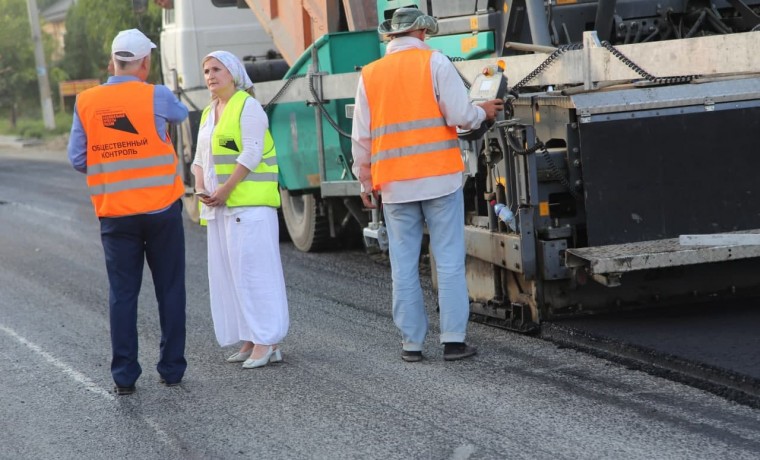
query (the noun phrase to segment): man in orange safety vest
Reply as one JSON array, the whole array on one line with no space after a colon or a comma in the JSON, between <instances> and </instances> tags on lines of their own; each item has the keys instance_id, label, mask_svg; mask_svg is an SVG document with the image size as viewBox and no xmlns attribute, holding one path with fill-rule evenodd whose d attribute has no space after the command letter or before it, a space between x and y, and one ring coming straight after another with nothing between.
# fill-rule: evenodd
<instances>
[{"instance_id":1,"label":"man in orange safety vest","mask_svg":"<svg viewBox=\"0 0 760 460\"><path fill-rule=\"evenodd\" d=\"M85 174L90 197L99 221L109 283L109 309L112 350L111 371L117 395L126 395L135 392L135 383L142 371L138 359L137 308L145 259L151 270L158 305L161 331L159 362L156 367L162 384L169 386L180 384L186 369L185 351L185 252L181 197L184 193L184 186L178 174L178 160L167 132L168 122L179 123L187 117L189 111L166 86L146 84L151 65L151 52L156 46L136 28L120 32L112 42L113 74L105 84L84 91L77 98L68 149L69 159L75 169Z\"/></svg>"},{"instance_id":2,"label":"man in orange safety vest","mask_svg":"<svg viewBox=\"0 0 760 460\"><path fill-rule=\"evenodd\" d=\"M426 33L435 34L438 29L437 21L416 8L398 8L390 19L380 25L377 31L391 38L384 57L363 68L356 95L352 132L353 173L359 178L362 188L361 197L366 208L376 208L370 197L382 194L384 220L387 228L393 284L393 318L402 335L402 359L409 362L421 361L428 324L419 277L418 266L424 224L428 228L431 250L436 266L440 315L440 342L444 345L443 358L449 361L467 358L476 354L476 348L464 342L470 308L465 276L463 165L456 128L471 129L479 127L485 120L492 120L503 107L501 99L472 104L460 76L449 59L424 43Z\"/></svg>"}]
</instances>

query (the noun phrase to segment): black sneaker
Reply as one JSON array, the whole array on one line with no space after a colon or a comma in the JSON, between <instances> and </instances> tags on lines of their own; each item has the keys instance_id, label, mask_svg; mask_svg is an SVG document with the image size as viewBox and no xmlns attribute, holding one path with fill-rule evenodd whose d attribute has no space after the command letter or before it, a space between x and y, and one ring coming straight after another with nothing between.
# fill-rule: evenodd
<instances>
[{"instance_id":1,"label":"black sneaker","mask_svg":"<svg viewBox=\"0 0 760 460\"><path fill-rule=\"evenodd\" d=\"M114 392L115 394L120 396L125 395L129 395L133 394L136 390L136 388L134 385L126 387L122 387L117 385L115 386L114 387Z\"/></svg>"},{"instance_id":2,"label":"black sneaker","mask_svg":"<svg viewBox=\"0 0 760 460\"><path fill-rule=\"evenodd\" d=\"M463 342L455 343L451 343L444 343L444 360L449 361L459 360L468 358L474 356L477 352L477 347L470 346Z\"/></svg>"},{"instance_id":3,"label":"black sneaker","mask_svg":"<svg viewBox=\"0 0 760 460\"><path fill-rule=\"evenodd\" d=\"M170 383L166 381L162 376L159 381L159 383L167 387L171 387L178 386L180 385L181 381L175 382Z\"/></svg>"},{"instance_id":4,"label":"black sneaker","mask_svg":"<svg viewBox=\"0 0 760 460\"><path fill-rule=\"evenodd\" d=\"M404 361L409 362L418 362L422 360L423 356L421 351L414 351L402 350L401 357Z\"/></svg>"}]
</instances>

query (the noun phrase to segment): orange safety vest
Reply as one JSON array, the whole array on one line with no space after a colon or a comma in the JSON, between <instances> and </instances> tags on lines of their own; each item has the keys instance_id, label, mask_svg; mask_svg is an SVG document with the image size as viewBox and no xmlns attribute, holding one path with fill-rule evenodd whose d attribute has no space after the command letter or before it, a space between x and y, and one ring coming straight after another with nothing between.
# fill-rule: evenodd
<instances>
[{"instance_id":1,"label":"orange safety vest","mask_svg":"<svg viewBox=\"0 0 760 460\"><path fill-rule=\"evenodd\" d=\"M456 128L447 126L436 99L433 87L430 61L433 50L412 49L389 54L363 68L362 75L370 112L371 148L371 170L373 189L378 190L387 182L409 180L444 175L463 171L464 167L458 141Z\"/></svg>"},{"instance_id":2,"label":"orange safety vest","mask_svg":"<svg viewBox=\"0 0 760 460\"><path fill-rule=\"evenodd\" d=\"M79 95L77 101L77 112L87 137L87 183L97 217L116 217L148 213L168 207L184 193L184 186L177 172L178 159L170 139L162 140L155 128L153 85L135 81L95 87L86 90Z\"/></svg>"}]
</instances>

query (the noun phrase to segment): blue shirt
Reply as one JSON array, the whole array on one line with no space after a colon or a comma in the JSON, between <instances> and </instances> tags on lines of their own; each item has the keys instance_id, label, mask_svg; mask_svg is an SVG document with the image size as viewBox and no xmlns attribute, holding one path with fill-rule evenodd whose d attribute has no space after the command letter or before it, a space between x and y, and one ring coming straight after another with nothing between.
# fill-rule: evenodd
<instances>
[{"instance_id":1,"label":"blue shirt","mask_svg":"<svg viewBox=\"0 0 760 460\"><path fill-rule=\"evenodd\" d=\"M156 130L162 140L166 140L166 122L177 123L183 121L188 115L188 108L176 98L174 94L164 85L155 85L154 96L154 111ZM68 147L68 158L74 169L83 173L87 173L87 136L80 120L75 105ZM111 76L104 85L111 85L131 81L142 81L138 78L130 75L123 76Z\"/></svg>"}]
</instances>

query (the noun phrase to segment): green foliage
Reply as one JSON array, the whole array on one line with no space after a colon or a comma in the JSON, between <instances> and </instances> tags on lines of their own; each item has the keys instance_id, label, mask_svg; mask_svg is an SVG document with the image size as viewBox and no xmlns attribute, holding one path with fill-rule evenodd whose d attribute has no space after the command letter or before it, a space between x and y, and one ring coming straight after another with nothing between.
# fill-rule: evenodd
<instances>
[{"instance_id":1,"label":"green foliage","mask_svg":"<svg viewBox=\"0 0 760 460\"><path fill-rule=\"evenodd\" d=\"M24 138L48 138L58 136L69 133L72 122L73 114L60 112L55 114L55 129L51 131L46 129L42 120L38 111L18 121L15 129L10 127L10 124L0 124L0 134L7 135L12 135Z\"/></svg>"},{"instance_id":2,"label":"green foliage","mask_svg":"<svg viewBox=\"0 0 760 460\"><path fill-rule=\"evenodd\" d=\"M23 138L30 138L41 139L44 137L46 130L44 126L44 122L42 120L34 119L22 119L17 123L17 127L16 131L19 136Z\"/></svg>"},{"instance_id":3,"label":"green foliage","mask_svg":"<svg viewBox=\"0 0 760 460\"><path fill-rule=\"evenodd\" d=\"M30 117L39 115L40 107L38 81L34 48L28 14L27 4L26 0L0 0L0 107L3 113L9 113L11 121L18 117ZM43 32L42 38L48 77L54 103L58 101L57 82L68 79L68 73L63 69L58 69L52 64L50 58L55 46L53 38ZM42 10L58 0L36 0L38 9Z\"/></svg>"},{"instance_id":4,"label":"green foliage","mask_svg":"<svg viewBox=\"0 0 760 460\"><path fill-rule=\"evenodd\" d=\"M132 11L132 0L78 0L68 13L66 21L65 56L61 63L63 69L70 79L78 79L97 78L104 81L107 77L107 68L110 57L110 48L113 39L119 31L134 28L140 29L144 33L155 43L159 42L161 22L161 9L150 1L146 14L137 15ZM160 75L160 60L156 54L152 60L151 81L160 81L155 78Z\"/></svg>"},{"instance_id":5,"label":"green foliage","mask_svg":"<svg viewBox=\"0 0 760 460\"><path fill-rule=\"evenodd\" d=\"M34 96L39 106L39 100L37 88L37 79L33 45L25 0L0 0L0 107L11 107L15 105L22 109L24 105L35 102Z\"/></svg>"},{"instance_id":6,"label":"green foliage","mask_svg":"<svg viewBox=\"0 0 760 460\"><path fill-rule=\"evenodd\" d=\"M73 118L73 114L64 112L57 112L55 116L56 129L55 132L61 134L65 133L69 133Z\"/></svg>"},{"instance_id":7,"label":"green foliage","mask_svg":"<svg viewBox=\"0 0 760 460\"><path fill-rule=\"evenodd\" d=\"M64 38L64 56L59 64L70 80L76 80L88 78L98 78L104 80L105 72L99 73L94 64L99 59L108 59L97 54L93 55L90 49L90 42L87 35L87 20L88 12L84 7L87 2L86 0L80 0L68 11L66 21L66 34ZM99 52L100 46L96 44Z\"/></svg>"},{"instance_id":8,"label":"green foliage","mask_svg":"<svg viewBox=\"0 0 760 460\"><path fill-rule=\"evenodd\" d=\"M96 78L102 81L106 80L111 42L118 31L137 27L155 42L159 43L161 19L161 9L152 2L148 2L148 9L144 14L135 15L132 0L77 0L67 14L64 58L58 63L51 63L50 57L53 49L52 38L43 33L42 38L45 51L48 74L54 104L58 104L58 82L66 80ZM34 50L26 0L0 0L0 113L9 114L12 121L17 117L31 119L39 116L40 106ZM160 59L155 51L150 81L160 82ZM37 0L37 7L41 10L53 4L57 0ZM35 135L34 122L25 122L24 129Z\"/></svg>"}]
</instances>

